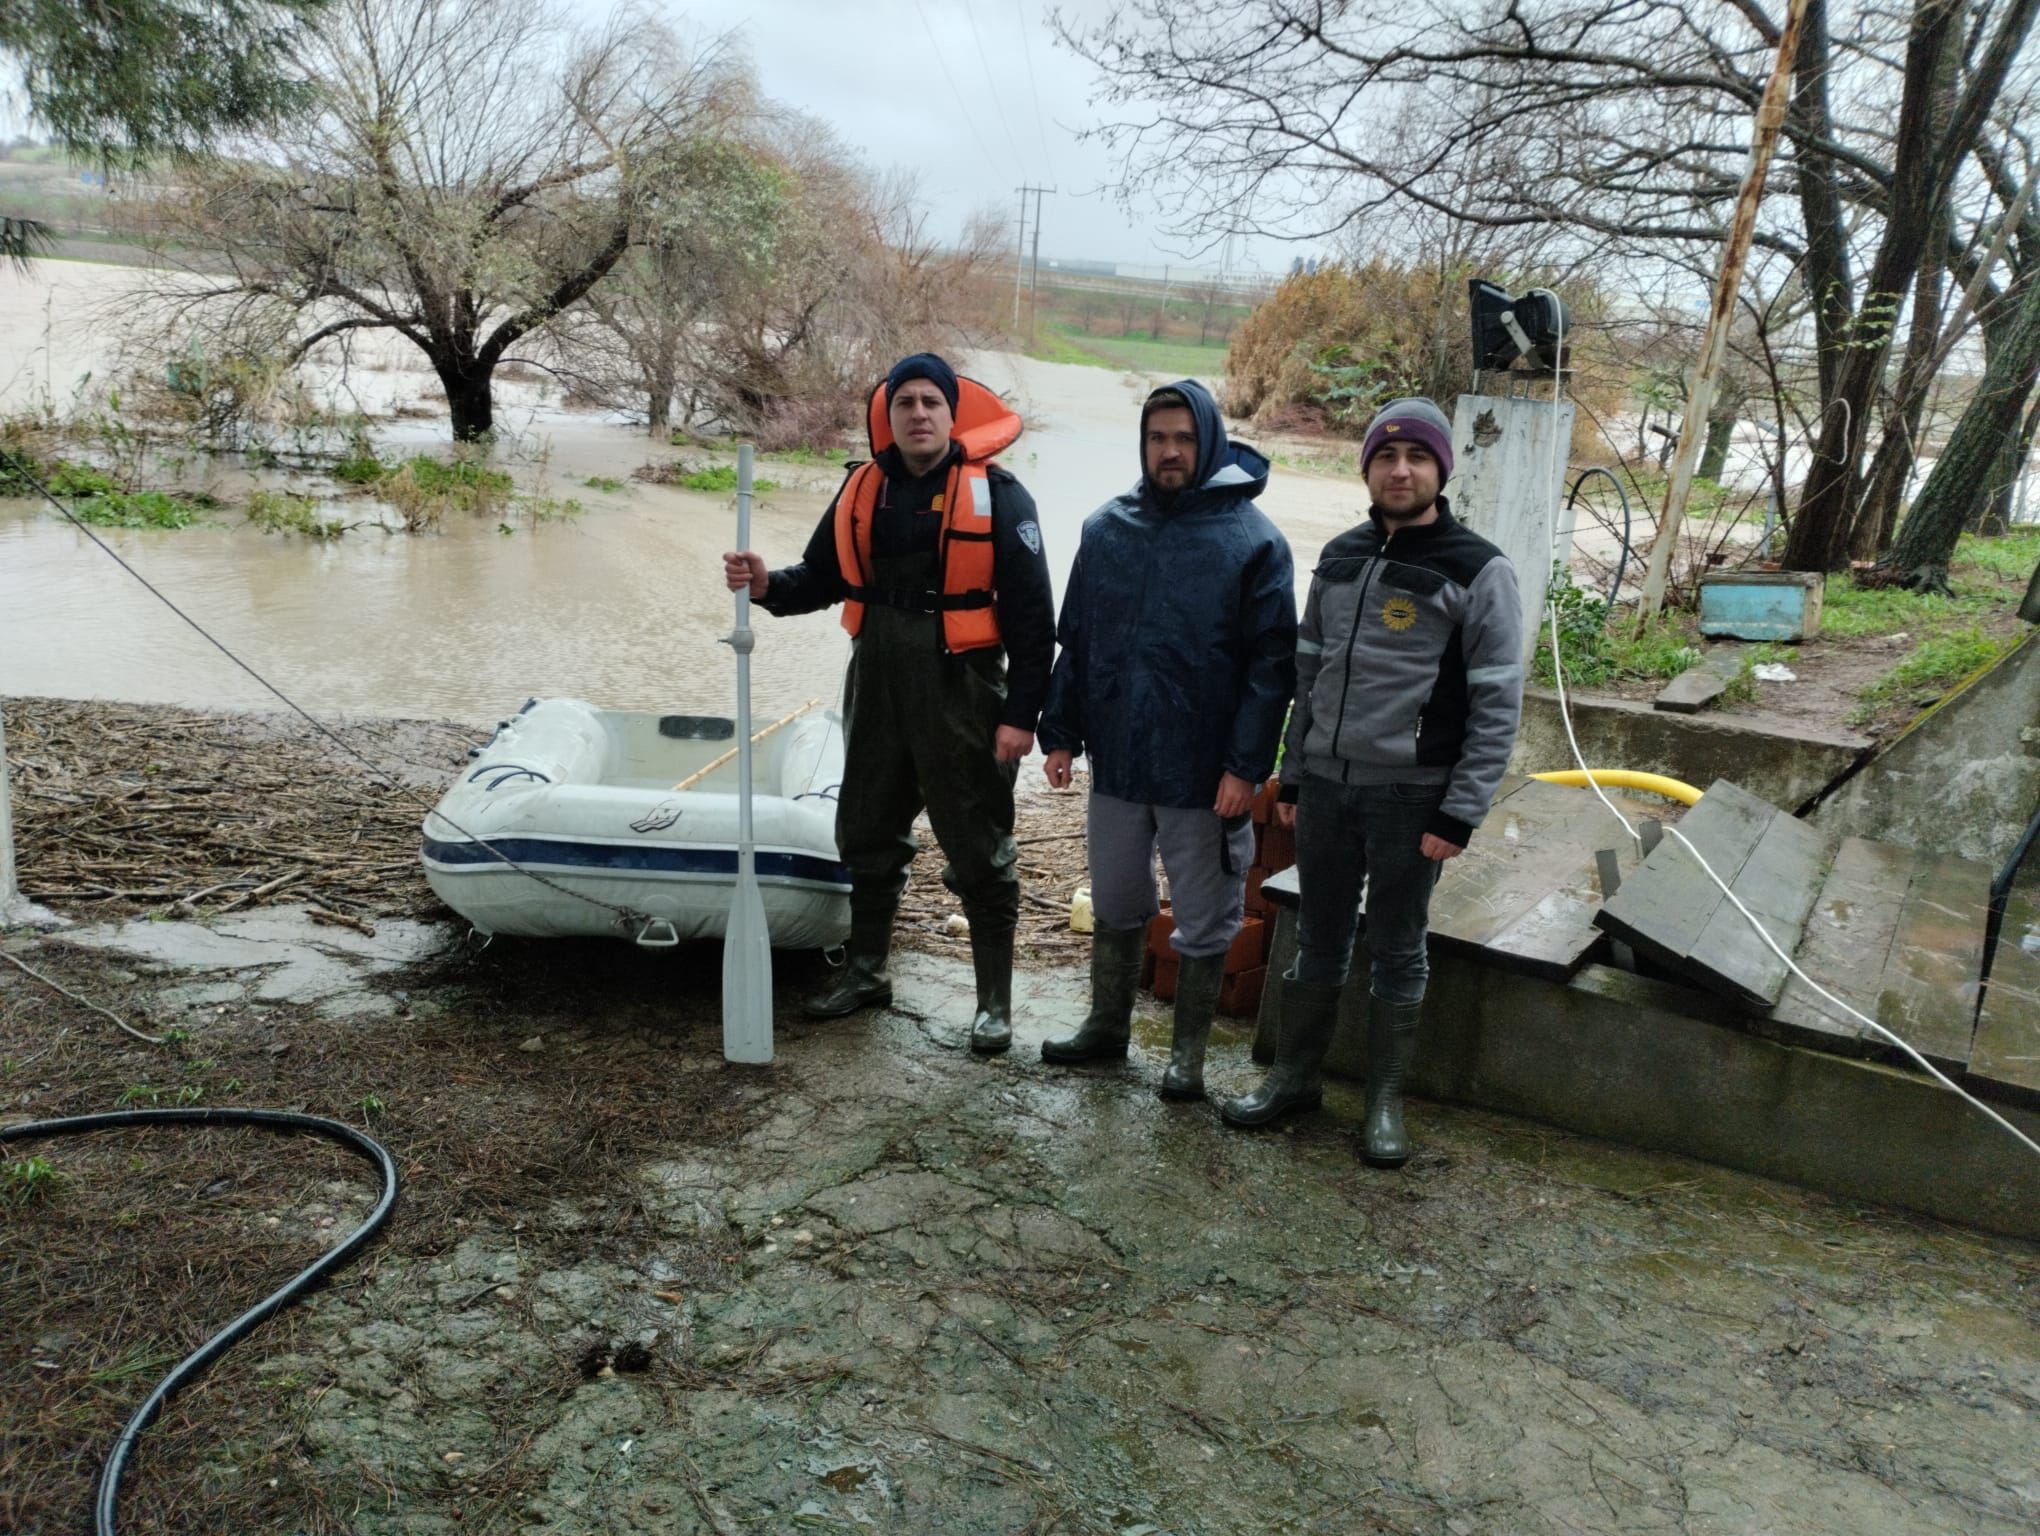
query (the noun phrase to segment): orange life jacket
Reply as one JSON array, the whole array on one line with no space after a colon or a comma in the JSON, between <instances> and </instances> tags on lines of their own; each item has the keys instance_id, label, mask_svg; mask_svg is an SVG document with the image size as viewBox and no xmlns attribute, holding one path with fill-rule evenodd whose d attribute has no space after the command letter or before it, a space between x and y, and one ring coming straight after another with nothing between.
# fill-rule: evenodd
<instances>
[{"instance_id":1,"label":"orange life jacket","mask_svg":"<svg viewBox=\"0 0 2040 1536\"><path fill-rule=\"evenodd\" d=\"M951 653L998 645L1001 640L994 604L995 552L988 462L1019 438L1023 425L1018 415L986 387L961 376L951 438L963 451L951 467L936 510L942 518L938 541L939 592L930 595L929 606L942 614L943 646ZM843 605L842 625L854 637L860 632L867 603L875 598L871 580L873 524L885 476L874 459L892 443L884 383L875 388L868 405L868 430L874 460L854 467L837 498L834 531L839 566L850 594Z\"/></svg>"}]
</instances>

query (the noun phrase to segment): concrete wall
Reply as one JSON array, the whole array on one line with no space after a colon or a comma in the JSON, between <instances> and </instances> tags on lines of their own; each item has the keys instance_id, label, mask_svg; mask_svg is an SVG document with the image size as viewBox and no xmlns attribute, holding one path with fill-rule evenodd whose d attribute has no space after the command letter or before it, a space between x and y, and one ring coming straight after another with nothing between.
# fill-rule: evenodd
<instances>
[{"instance_id":1,"label":"concrete wall","mask_svg":"<svg viewBox=\"0 0 2040 1536\"><path fill-rule=\"evenodd\" d=\"M1858 836L1981 861L1998 868L2008 856L2040 802L2040 630L1921 716L1811 815L1814 823L1839 836Z\"/></svg>"},{"instance_id":2,"label":"concrete wall","mask_svg":"<svg viewBox=\"0 0 2040 1536\"><path fill-rule=\"evenodd\" d=\"M1741 717L1710 714L1682 715L1656 710L1648 703L1571 694L1574 730L1588 766L1663 773L1704 789L1717 778L1725 778L1786 811L1796 811L1874 748L1870 739L1846 733L1822 734ZM1521 773L1574 768L1555 692L1532 687L1525 692L1522 726L1510 767Z\"/></svg>"},{"instance_id":3,"label":"concrete wall","mask_svg":"<svg viewBox=\"0 0 2040 1536\"><path fill-rule=\"evenodd\" d=\"M1415 1094L1512 1113L1639 1147L1673 1152L1849 1198L1882 1202L2016 1236L2040 1239L2040 1160L1958 1098L1916 1074L1770 1042L1735 1026L1733 1009L1702 994L1604 966L1588 966L1568 984L1544 982L1434 951L1421 1043L1411 1074ZM1365 978L1348 986L1328 1067L1339 1075L1365 1076ZM1254 1051L1271 1057L1283 990L1277 980L1294 956L1294 914L1284 911L1278 925ZM2030 1135L2040 1135L2040 1113L1995 1105ZM1422 1145L1424 1112L1420 1104L1410 1114L1413 1136Z\"/></svg>"},{"instance_id":4,"label":"concrete wall","mask_svg":"<svg viewBox=\"0 0 2040 1536\"><path fill-rule=\"evenodd\" d=\"M1570 402L1501 397L1461 395L1453 413L1454 474L1448 491L1455 516L1503 550L1516 569L1523 608L1524 663L1527 667L1533 653L1553 560L1570 560L1575 512L1563 511L1563 485L1576 407ZM1554 509L1567 519L1553 535Z\"/></svg>"}]
</instances>

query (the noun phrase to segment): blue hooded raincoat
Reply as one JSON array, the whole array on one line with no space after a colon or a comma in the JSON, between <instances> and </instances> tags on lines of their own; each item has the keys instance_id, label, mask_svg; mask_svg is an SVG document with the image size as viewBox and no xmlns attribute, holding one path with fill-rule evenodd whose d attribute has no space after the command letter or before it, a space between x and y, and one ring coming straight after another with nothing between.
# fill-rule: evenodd
<instances>
[{"instance_id":1,"label":"blue hooded raincoat","mask_svg":"<svg viewBox=\"0 0 2040 1536\"><path fill-rule=\"evenodd\" d=\"M1089 757L1094 791L1127 801L1181 808L1211 808L1224 771L1258 785L1271 773L1294 684L1297 619L1292 557L1285 538L1253 502L1266 487L1270 464L1255 448L1230 442L1216 402L1202 385L1186 379L1168 387L1189 400L1198 434L1198 461L1189 488L1168 498L1145 475L1131 491L1108 502L1087 520L1062 605L1055 664L1037 734L1043 751L1066 750Z\"/></svg>"}]
</instances>

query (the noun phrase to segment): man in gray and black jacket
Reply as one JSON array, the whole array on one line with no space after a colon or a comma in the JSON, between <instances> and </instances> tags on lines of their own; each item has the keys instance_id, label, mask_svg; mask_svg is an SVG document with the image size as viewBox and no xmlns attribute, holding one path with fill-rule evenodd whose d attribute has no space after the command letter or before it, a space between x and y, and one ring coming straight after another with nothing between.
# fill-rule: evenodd
<instances>
[{"instance_id":1,"label":"man in gray and black jacket","mask_svg":"<svg viewBox=\"0 0 2040 1536\"><path fill-rule=\"evenodd\" d=\"M1452 470L1450 423L1430 400L1404 398L1382 408L1363 442L1362 462L1372 502L1367 522L1328 543L1315 569L1299 634L1297 689L1285 743L1281 819L1296 828L1300 897L1297 965L1287 978L1275 1065L1255 1091L1220 1106L1226 1121L1256 1126L1321 1103L1321 1069L1350 965L1363 885L1371 966L1365 1154L1371 1164L1399 1167L1410 1156L1401 1103L1428 974L1426 939L1429 899L1441 865L1463 851L1491 804L1510 757L1519 722L1522 685L1520 604L1514 570L1502 552L1455 520L1440 489Z\"/></svg>"}]
</instances>

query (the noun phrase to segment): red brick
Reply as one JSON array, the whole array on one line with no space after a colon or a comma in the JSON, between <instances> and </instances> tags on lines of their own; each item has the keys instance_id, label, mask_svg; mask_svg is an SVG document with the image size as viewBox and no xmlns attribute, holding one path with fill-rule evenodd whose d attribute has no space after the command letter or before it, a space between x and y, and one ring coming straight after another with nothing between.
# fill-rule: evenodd
<instances>
[{"instance_id":1,"label":"red brick","mask_svg":"<svg viewBox=\"0 0 2040 1536\"><path fill-rule=\"evenodd\" d=\"M1218 1005L1220 1013L1236 1018L1253 1017L1257 1014L1266 976L1266 965L1259 965L1230 975L1222 986Z\"/></svg>"}]
</instances>

